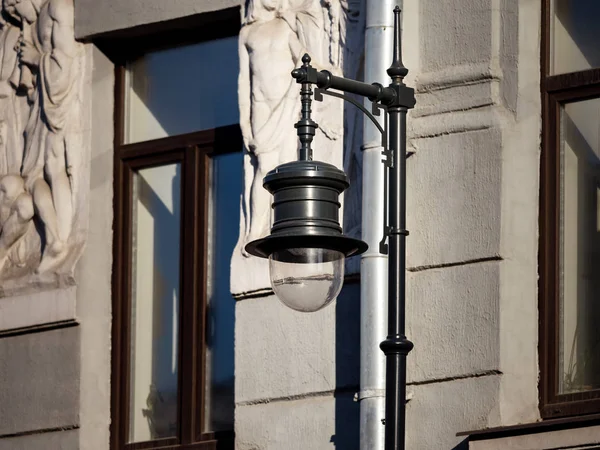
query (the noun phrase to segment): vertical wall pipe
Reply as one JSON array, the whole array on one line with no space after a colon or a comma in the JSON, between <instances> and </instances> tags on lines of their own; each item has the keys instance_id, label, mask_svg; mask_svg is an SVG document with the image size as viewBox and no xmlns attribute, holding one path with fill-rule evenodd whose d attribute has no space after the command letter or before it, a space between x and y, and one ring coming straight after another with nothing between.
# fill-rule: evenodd
<instances>
[{"instance_id":1,"label":"vertical wall pipe","mask_svg":"<svg viewBox=\"0 0 600 450\"><path fill-rule=\"evenodd\" d=\"M388 299L387 278L388 257L379 253L379 244L383 235L384 194L381 137L375 126L369 120L364 120L363 162L362 238L369 246L369 250L361 258L361 347L360 391L358 395L360 403L360 450L384 450L385 428L382 421L385 415L385 355L379 350L379 345L387 334L387 303ZM389 77L386 71L391 62L394 35L393 28L394 15L391 13L396 5L402 6L402 0L366 0L365 69L364 80L369 83L378 82L386 85ZM372 103L366 99L365 106L370 109Z\"/></svg>"}]
</instances>

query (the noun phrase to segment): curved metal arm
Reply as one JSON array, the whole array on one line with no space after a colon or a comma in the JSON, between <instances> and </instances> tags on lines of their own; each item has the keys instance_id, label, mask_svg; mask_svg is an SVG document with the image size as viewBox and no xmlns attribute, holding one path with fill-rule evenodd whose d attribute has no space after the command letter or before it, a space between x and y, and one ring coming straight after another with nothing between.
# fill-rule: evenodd
<instances>
[{"instance_id":1,"label":"curved metal arm","mask_svg":"<svg viewBox=\"0 0 600 450\"><path fill-rule=\"evenodd\" d=\"M355 106L365 114L373 123L376 126L382 137L381 141L383 149L382 154L386 158L381 161L385 164L384 173L384 221L383 236L379 244L379 250L381 254L388 254L388 245L385 243L389 235L388 214L388 169L394 166L393 156L388 148L387 141L388 118L386 106L376 102L372 103L375 115L371 113L361 104L349 96L336 92L329 91L325 89L314 88L314 101L323 101L323 94L338 98L347 101ZM380 109L384 111L384 126L383 128L374 116L379 114Z\"/></svg>"},{"instance_id":2,"label":"curved metal arm","mask_svg":"<svg viewBox=\"0 0 600 450\"><path fill-rule=\"evenodd\" d=\"M320 88L314 88L314 101L323 101L323 94L338 98L339 98L352 104L362 111L372 122L376 126L382 137L382 146L387 152L387 116L385 121L386 125L385 130L379 123L373 114L368 111L364 106L350 96ZM378 115L378 109L387 110L385 106L373 102L373 109L377 111L376 115Z\"/></svg>"}]
</instances>

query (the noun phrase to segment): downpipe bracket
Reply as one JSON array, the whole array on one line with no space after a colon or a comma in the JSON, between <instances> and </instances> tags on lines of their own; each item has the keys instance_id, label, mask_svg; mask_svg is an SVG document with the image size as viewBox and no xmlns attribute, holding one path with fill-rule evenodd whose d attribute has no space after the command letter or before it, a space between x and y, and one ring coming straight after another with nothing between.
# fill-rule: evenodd
<instances>
[{"instance_id":1,"label":"downpipe bracket","mask_svg":"<svg viewBox=\"0 0 600 450\"><path fill-rule=\"evenodd\" d=\"M364 390L357 392L354 396L354 400L355 402L359 402L365 399L374 398L384 398L385 396L385 389L373 389L369 390Z\"/></svg>"}]
</instances>

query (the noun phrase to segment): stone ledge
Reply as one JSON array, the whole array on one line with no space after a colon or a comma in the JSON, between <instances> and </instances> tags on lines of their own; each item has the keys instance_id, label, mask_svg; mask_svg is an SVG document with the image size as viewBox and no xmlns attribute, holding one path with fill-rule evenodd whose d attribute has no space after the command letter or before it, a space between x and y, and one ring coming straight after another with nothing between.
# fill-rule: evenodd
<instances>
[{"instance_id":1,"label":"stone ledge","mask_svg":"<svg viewBox=\"0 0 600 450\"><path fill-rule=\"evenodd\" d=\"M419 74L417 78L417 93L420 93L446 89L450 87L463 86L467 84L473 84L495 80L498 81L503 77L499 69L492 66L491 62L482 62L474 64L463 64L450 66L435 70Z\"/></svg>"},{"instance_id":2,"label":"stone ledge","mask_svg":"<svg viewBox=\"0 0 600 450\"><path fill-rule=\"evenodd\" d=\"M101 1L91 0L75 0L75 37L80 40L87 40L111 33L117 33L141 27L154 25L165 26L162 22L177 20L185 20L191 16L215 12L228 8L234 8L239 6L239 2L235 0L207 0L203 1L191 0L180 0L176 2L166 2L162 0L134 0L130 1L110 0Z\"/></svg>"},{"instance_id":3,"label":"stone ledge","mask_svg":"<svg viewBox=\"0 0 600 450\"><path fill-rule=\"evenodd\" d=\"M80 328L76 326L40 333L34 333L0 339L0 376L2 380L0 384L0 436L14 436L27 434L37 430L72 428L79 426L80 368L81 351ZM57 447L47 446L51 450Z\"/></svg>"},{"instance_id":4,"label":"stone ledge","mask_svg":"<svg viewBox=\"0 0 600 450\"><path fill-rule=\"evenodd\" d=\"M451 110L444 111L440 108L436 111L429 111L427 115L416 117L412 121L412 129L411 140L427 140L448 135L477 132L490 129L502 129L502 112L504 108L495 104L493 100L484 99L480 101L480 106L448 105ZM413 142L417 149L417 154L420 142Z\"/></svg>"},{"instance_id":5,"label":"stone ledge","mask_svg":"<svg viewBox=\"0 0 600 450\"><path fill-rule=\"evenodd\" d=\"M58 289L50 291L40 292L20 296L0 298L0 334L7 331L20 330L37 327L50 324L70 322L74 322L76 318L76 297L77 289L74 285L65 289Z\"/></svg>"},{"instance_id":6,"label":"stone ledge","mask_svg":"<svg viewBox=\"0 0 600 450\"><path fill-rule=\"evenodd\" d=\"M6 437L0 437L0 450L45 450L50 449L73 450L78 449L79 439L79 430L76 426L71 428L47 430L41 430L26 434Z\"/></svg>"},{"instance_id":7,"label":"stone ledge","mask_svg":"<svg viewBox=\"0 0 600 450\"><path fill-rule=\"evenodd\" d=\"M549 420L524 424L457 433L457 436L468 436L470 450L523 450L527 449L554 450L569 448L574 450L580 448L600 448L600 425L600 414Z\"/></svg>"}]
</instances>

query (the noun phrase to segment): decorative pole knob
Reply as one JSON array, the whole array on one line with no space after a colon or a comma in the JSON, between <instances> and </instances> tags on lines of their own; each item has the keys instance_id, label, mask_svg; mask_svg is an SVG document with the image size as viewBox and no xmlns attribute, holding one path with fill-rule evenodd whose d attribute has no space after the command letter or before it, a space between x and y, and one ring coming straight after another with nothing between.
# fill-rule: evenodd
<instances>
[{"instance_id":1,"label":"decorative pole knob","mask_svg":"<svg viewBox=\"0 0 600 450\"><path fill-rule=\"evenodd\" d=\"M393 83L403 84L404 77L408 74L408 70L404 65L402 61L401 29L400 18L401 20L401 9L397 5L394 10L394 38L393 61L390 67L387 71L388 75L392 78Z\"/></svg>"}]
</instances>

